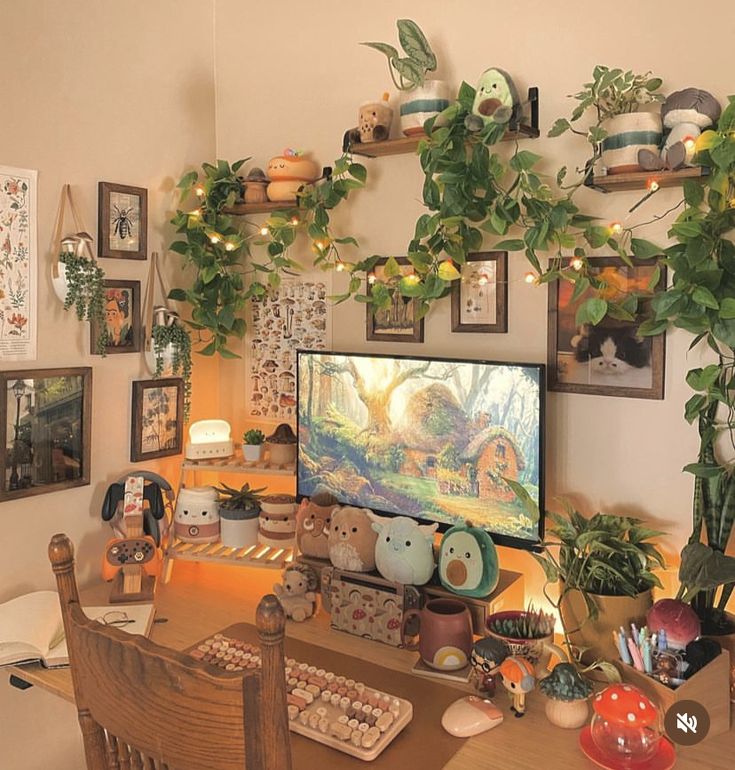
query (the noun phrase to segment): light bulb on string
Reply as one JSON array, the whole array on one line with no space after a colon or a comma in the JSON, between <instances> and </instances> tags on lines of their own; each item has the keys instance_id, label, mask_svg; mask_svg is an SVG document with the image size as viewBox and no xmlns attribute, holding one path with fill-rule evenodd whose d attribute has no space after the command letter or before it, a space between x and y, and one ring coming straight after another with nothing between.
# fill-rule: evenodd
<instances>
[{"instance_id":1,"label":"light bulb on string","mask_svg":"<svg viewBox=\"0 0 735 770\"><path fill-rule=\"evenodd\" d=\"M300 221L299 217L294 215L290 220L290 224L295 227L299 225Z\"/></svg>"},{"instance_id":2,"label":"light bulb on string","mask_svg":"<svg viewBox=\"0 0 735 770\"><path fill-rule=\"evenodd\" d=\"M377 277L374 272L373 274L372 272L368 274L367 279L367 280L370 285L374 285L377 281Z\"/></svg>"},{"instance_id":3,"label":"light bulb on string","mask_svg":"<svg viewBox=\"0 0 735 770\"><path fill-rule=\"evenodd\" d=\"M524 274L524 281L528 284L537 284L538 277L536 273L530 271Z\"/></svg>"},{"instance_id":4,"label":"light bulb on string","mask_svg":"<svg viewBox=\"0 0 735 770\"><path fill-rule=\"evenodd\" d=\"M619 221L615 221L610 224L610 229L612 234L618 236L623 232L623 225Z\"/></svg>"},{"instance_id":5,"label":"light bulb on string","mask_svg":"<svg viewBox=\"0 0 735 770\"><path fill-rule=\"evenodd\" d=\"M338 260L335 268L337 272L341 272L345 271L346 267L344 263L340 260Z\"/></svg>"},{"instance_id":6,"label":"light bulb on string","mask_svg":"<svg viewBox=\"0 0 735 770\"><path fill-rule=\"evenodd\" d=\"M659 182L653 178L649 178L646 183L647 193L636 203L629 209L629 213L633 212L641 205L656 193L660 188Z\"/></svg>"},{"instance_id":7,"label":"light bulb on string","mask_svg":"<svg viewBox=\"0 0 735 770\"><path fill-rule=\"evenodd\" d=\"M221 238L218 234L212 234L210 237L210 243L214 245L220 243L222 239Z\"/></svg>"},{"instance_id":8,"label":"light bulb on string","mask_svg":"<svg viewBox=\"0 0 735 770\"><path fill-rule=\"evenodd\" d=\"M225 250L229 252L233 251L236 247L234 243L230 241L226 241L224 245L225 246Z\"/></svg>"},{"instance_id":9,"label":"light bulb on string","mask_svg":"<svg viewBox=\"0 0 735 770\"><path fill-rule=\"evenodd\" d=\"M195 193L197 197L204 197L205 193L205 188L200 185L195 188Z\"/></svg>"},{"instance_id":10,"label":"light bulb on string","mask_svg":"<svg viewBox=\"0 0 735 770\"><path fill-rule=\"evenodd\" d=\"M405 278L406 281L410 284L414 284L418 283L420 279L418 275L414 272L408 274Z\"/></svg>"},{"instance_id":11,"label":"light bulb on string","mask_svg":"<svg viewBox=\"0 0 735 770\"><path fill-rule=\"evenodd\" d=\"M269 234L269 230L267 226L264 226L260 228L260 233L262 236L266 236Z\"/></svg>"},{"instance_id":12,"label":"light bulb on string","mask_svg":"<svg viewBox=\"0 0 735 770\"><path fill-rule=\"evenodd\" d=\"M574 270L578 272L581 271L584 266L584 261L581 257L576 257L571 260L570 265Z\"/></svg>"},{"instance_id":13,"label":"light bulb on string","mask_svg":"<svg viewBox=\"0 0 735 770\"><path fill-rule=\"evenodd\" d=\"M489 280L488 276L484 273L482 273L478 278L478 285L483 286L488 284Z\"/></svg>"},{"instance_id":14,"label":"light bulb on string","mask_svg":"<svg viewBox=\"0 0 735 770\"><path fill-rule=\"evenodd\" d=\"M201 215L201 210L198 208L189 212L189 216L196 218L200 217Z\"/></svg>"}]
</instances>

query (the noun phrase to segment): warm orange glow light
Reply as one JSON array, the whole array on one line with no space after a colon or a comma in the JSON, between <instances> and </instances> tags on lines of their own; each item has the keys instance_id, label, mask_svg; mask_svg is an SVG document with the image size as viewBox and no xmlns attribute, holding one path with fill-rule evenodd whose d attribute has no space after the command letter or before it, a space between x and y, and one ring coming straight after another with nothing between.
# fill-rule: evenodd
<instances>
[{"instance_id":1,"label":"warm orange glow light","mask_svg":"<svg viewBox=\"0 0 735 770\"><path fill-rule=\"evenodd\" d=\"M528 284L535 284L537 281L537 275L533 272L528 271L524 276L524 281Z\"/></svg>"},{"instance_id":2,"label":"warm orange glow light","mask_svg":"<svg viewBox=\"0 0 735 770\"><path fill-rule=\"evenodd\" d=\"M580 271L584 266L584 260L579 257L575 257L570 264L572 268L576 271Z\"/></svg>"},{"instance_id":3,"label":"warm orange glow light","mask_svg":"<svg viewBox=\"0 0 735 770\"><path fill-rule=\"evenodd\" d=\"M198 185L195 189L195 193L198 197L202 197L205 195L205 191L203 187Z\"/></svg>"},{"instance_id":4,"label":"warm orange glow light","mask_svg":"<svg viewBox=\"0 0 735 770\"><path fill-rule=\"evenodd\" d=\"M216 244L220 242L221 241L221 237L216 234L212 234L214 235L210 236L210 240L211 244Z\"/></svg>"},{"instance_id":5,"label":"warm orange glow light","mask_svg":"<svg viewBox=\"0 0 735 770\"><path fill-rule=\"evenodd\" d=\"M646 186L650 192L654 192L658 191L660 187L659 183L655 180L653 179L649 179Z\"/></svg>"},{"instance_id":6,"label":"warm orange glow light","mask_svg":"<svg viewBox=\"0 0 735 770\"><path fill-rule=\"evenodd\" d=\"M367 277L368 283L372 285L373 284L377 281L377 276L373 273L369 273Z\"/></svg>"},{"instance_id":7,"label":"warm orange glow light","mask_svg":"<svg viewBox=\"0 0 735 770\"><path fill-rule=\"evenodd\" d=\"M228 242L225 242L225 250L229 252L233 251L236 248L235 244L230 241L226 241Z\"/></svg>"},{"instance_id":8,"label":"warm orange glow light","mask_svg":"<svg viewBox=\"0 0 735 770\"><path fill-rule=\"evenodd\" d=\"M297 216L293 216L290 221L291 225L295 227L296 226L301 222Z\"/></svg>"},{"instance_id":9,"label":"warm orange glow light","mask_svg":"<svg viewBox=\"0 0 735 770\"><path fill-rule=\"evenodd\" d=\"M269 230L268 227L264 226L262 228L261 226L260 233L261 235L265 236L269 234Z\"/></svg>"},{"instance_id":10,"label":"warm orange glow light","mask_svg":"<svg viewBox=\"0 0 735 770\"><path fill-rule=\"evenodd\" d=\"M616 221L612 223L611 222L610 228L613 234L618 235L623 232L623 227L621 223L617 221Z\"/></svg>"}]
</instances>

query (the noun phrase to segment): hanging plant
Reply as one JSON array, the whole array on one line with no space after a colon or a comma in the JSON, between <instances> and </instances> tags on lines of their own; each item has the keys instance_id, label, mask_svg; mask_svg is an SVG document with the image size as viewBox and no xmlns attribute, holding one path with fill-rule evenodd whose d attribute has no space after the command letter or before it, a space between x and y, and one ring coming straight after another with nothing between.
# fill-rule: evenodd
<instances>
[{"instance_id":1,"label":"hanging plant","mask_svg":"<svg viewBox=\"0 0 735 770\"><path fill-rule=\"evenodd\" d=\"M191 339L188 332L176 318L170 325L153 325L152 330L153 352L155 360L155 367L154 378L159 378L163 375L165 363L164 357L171 345L171 371L173 375L181 374L184 384L184 421L188 423L190 412L192 361L191 354Z\"/></svg>"}]
</instances>

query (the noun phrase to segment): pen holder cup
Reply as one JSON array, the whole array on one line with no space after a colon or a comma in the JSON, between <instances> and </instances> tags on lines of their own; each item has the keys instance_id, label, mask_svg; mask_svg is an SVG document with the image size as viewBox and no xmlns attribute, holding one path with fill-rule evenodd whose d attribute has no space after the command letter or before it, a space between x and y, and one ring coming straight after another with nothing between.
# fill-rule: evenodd
<instances>
[{"instance_id":1,"label":"pen holder cup","mask_svg":"<svg viewBox=\"0 0 735 770\"><path fill-rule=\"evenodd\" d=\"M672 689L650 676L620 661L615 662L624 681L639 688L658 706L663 714L674 704L686 700L698 701L707 711L710 718L710 726L707 738L723 733L730 729L730 710L729 687L730 656L727 651L723 650L720 655L677 688Z\"/></svg>"}]
</instances>

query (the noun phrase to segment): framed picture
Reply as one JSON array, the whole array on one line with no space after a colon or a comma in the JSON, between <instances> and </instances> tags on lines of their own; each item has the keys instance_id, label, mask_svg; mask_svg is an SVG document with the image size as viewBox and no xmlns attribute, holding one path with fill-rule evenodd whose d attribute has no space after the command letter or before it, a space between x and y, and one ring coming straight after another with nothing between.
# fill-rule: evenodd
<instances>
[{"instance_id":1,"label":"framed picture","mask_svg":"<svg viewBox=\"0 0 735 770\"><path fill-rule=\"evenodd\" d=\"M127 259L146 259L147 253L147 189L122 185L100 181L98 191L98 256L103 257Z\"/></svg>"},{"instance_id":2,"label":"framed picture","mask_svg":"<svg viewBox=\"0 0 735 770\"><path fill-rule=\"evenodd\" d=\"M141 328L140 281L105 280L103 285L105 290L104 321L102 328L93 320L91 324L90 344L92 354L98 353L97 342L101 335L104 339L104 350L106 354L139 352L141 348Z\"/></svg>"},{"instance_id":3,"label":"framed picture","mask_svg":"<svg viewBox=\"0 0 735 770\"><path fill-rule=\"evenodd\" d=\"M461 278L451 283L451 306L452 332L506 333L508 329L507 318L507 252L494 251L468 254L466 263L460 269Z\"/></svg>"},{"instance_id":4,"label":"framed picture","mask_svg":"<svg viewBox=\"0 0 735 770\"><path fill-rule=\"evenodd\" d=\"M617 320L607 316L596 326L586 325L577 327L575 316L579 305L592 295L589 290L573 301L574 284L564 281L549 283L548 370L548 388L552 391L653 399L664 399L665 334L642 338L636 335L637 323ZM653 292L648 289L656 268L656 261L639 261L631 268L618 257L594 258L592 270L606 281L610 299L621 298L632 290L652 293L665 287L666 275L662 267L660 280Z\"/></svg>"},{"instance_id":5,"label":"framed picture","mask_svg":"<svg viewBox=\"0 0 735 770\"><path fill-rule=\"evenodd\" d=\"M138 462L181 453L183 448L183 419L184 387L182 378L164 378L133 382L132 408L131 461Z\"/></svg>"},{"instance_id":6,"label":"framed picture","mask_svg":"<svg viewBox=\"0 0 735 770\"><path fill-rule=\"evenodd\" d=\"M417 317L417 303L415 299L405 298L396 293L393 297L391 307L374 311L371 305L366 305L366 340L371 341L414 342L422 343L424 339L424 320ZM396 259L403 275L409 275L413 269L406 257L397 257ZM372 269L378 281L383 275L387 258L383 258Z\"/></svg>"},{"instance_id":7,"label":"framed picture","mask_svg":"<svg viewBox=\"0 0 735 770\"><path fill-rule=\"evenodd\" d=\"M92 370L89 366L79 368L0 371L0 501L60 490L90 484L92 380Z\"/></svg>"}]
</instances>

